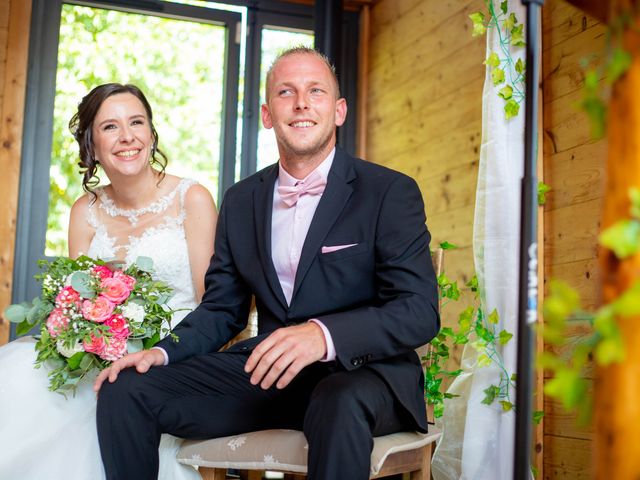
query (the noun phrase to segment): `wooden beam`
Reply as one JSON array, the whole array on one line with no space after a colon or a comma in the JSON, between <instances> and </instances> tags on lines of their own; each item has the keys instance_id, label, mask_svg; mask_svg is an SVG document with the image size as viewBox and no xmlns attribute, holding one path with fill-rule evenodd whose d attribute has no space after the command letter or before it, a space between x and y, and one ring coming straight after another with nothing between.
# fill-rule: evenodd
<instances>
[{"instance_id":1,"label":"wooden beam","mask_svg":"<svg viewBox=\"0 0 640 480\"><path fill-rule=\"evenodd\" d=\"M4 206L0 214L0 314L10 304L11 298L17 211L18 192L26 85L28 50L32 0L12 0L3 2L9 5L8 33L6 47L6 62L4 66L4 78L0 119L0 172L0 190L3 198ZM9 334L9 323L0 315L0 345L7 342Z\"/></svg>"},{"instance_id":2,"label":"wooden beam","mask_svg":"<svg viewBox=\"0 0 640 480\"><path fill-rule=\"evenodd\" d=\"M356 140L356 155L360 158L366 159L368 111L367 105L368 103L369 59L370 29L370 11L369 6L364 6L360 13L359 63L358 68L357 117Z\"/></svg>"},{"instance_id":3,"label":"wooden beam","mask_svg":"<svg viewBox=\"0 0 640 480\"><path fill-rule=\"evenodd\" d=\"M640 443L637 436L640 423L640 405L637 400L640 389L640 315L631 317L620 317L616 319L621 331L625 354L624 361L619 364L597 368L595 387L595 437L594 442L595 474L597 479L625 479L640 478ZM633 59L629 70L614 86L608 117L608 134L609 148L602 222L602 227L606 228L618 221L629 218L630 201L627 194L631 187L640 188L640 16L636 13L631 26L626 29L624 36L624 48L632 54ZM610 250L602 249L600 253L604 302L610 302L640 279L640 253L620 261ZM619 0L613 5L614 11L629 4L629 0Z\"/></svg>"},{"instance_id":4,"label":"wooden beam","mask_svg":"<svg viewBox=\"0 0 640 480\"><path fill-rule=\"evenodd\" d=\"M594 18L607 24L609 17L609 2L601 0L565 0L569 3L580 9Z\"/></svg>"}]
</instances>

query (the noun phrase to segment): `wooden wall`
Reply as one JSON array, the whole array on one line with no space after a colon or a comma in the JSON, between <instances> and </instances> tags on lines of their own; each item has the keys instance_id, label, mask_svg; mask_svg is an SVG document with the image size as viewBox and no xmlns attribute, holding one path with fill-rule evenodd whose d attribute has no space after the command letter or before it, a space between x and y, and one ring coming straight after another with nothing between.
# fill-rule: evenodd
<instances>
[{"instance_id":1,"label":"wooden wall","mask_svg":"<svg viewBox=\"0 0 640 480\"><path fill-rule=\"evenodd\" d=\"M576 104L581 100L583 75L580 63L582 59L592 56L597 59L604 49L605 27L563 0L547 0L543 9L543 41L544 161L545 181L552 187L545 210L545 279L557 278L567 282L579 290L585 309L596 309L600 302L597 242L604 189L604 176L606 160L606 140L593 141L587 116L576 110ZM545 454L544 477L556 479L586 479L592 476L591 459L592 432L590 427L578 427L572 415L567 415L555 401L545 400L546 414L544 444ZM571 338L577 338L590 328L583 322L575 322L571 330ZM586 375L591 381L593 372L590 368Z\"/></svg>"},{"instance_id":2,"label":"wooden wall","mask_svg":"<svg viewBox=\"0 0 640 480\"><path fill-rule=\"evenodd\" d=\"M446 240L462 248L447 252L444 269L453 278L465 280L474 268L471 246L478 156L481 137L481 95L484 77L485 38L471 38L468 14L485 8L483 0L380 0L371 7L367 140L367 156L369 160L403 171L418 180L425 199L428 223L436 243ZM580 63L581 58L602 50L604 28L562 0L547 0L543 9L543 85L544 179L553 189L544 210L544 231L545 279L561 278L578 289L588 308L596 307L599 301L596 241L601 207L606 146L604 141L592 141L586 116L576 109L583 79ZM573 417L563 412L557 403L546 400L545 405L542 479L583 479L591 476L590 456L591 429L577 427ZM573 328L572 336L583 335L588 327L578 322ZM456 312L448 311L444 322L453 323Z\"/></svg>"},{"instance_id":3,"label":"wooden wall","mask_svg":"<svg viewBox=\"0 0 640 480\"><path fill-rule=\"evenodd\" d=\"M3 205L0 209L0 313L11 301L12 278L15 240L23 117L25 98L29 32L31 12L31 0L0 0L0 173L0 189ZM9 323L0 315L0 346L7 341L9 333Z\"/></svg>"}]
</instances>

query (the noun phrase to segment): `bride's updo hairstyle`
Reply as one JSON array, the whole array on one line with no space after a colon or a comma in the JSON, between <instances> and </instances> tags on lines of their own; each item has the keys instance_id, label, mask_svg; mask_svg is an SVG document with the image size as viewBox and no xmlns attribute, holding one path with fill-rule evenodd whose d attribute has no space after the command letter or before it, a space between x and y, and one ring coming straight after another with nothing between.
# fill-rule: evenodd
<instances>
[{"instance_id":1,"label":"bride's updo hairstyle","mask_svg":"<svg viewBox=\"0 0 640 480\"><path fill-rule=\"evenodd\" d=\"M152 120L152 109L144 94L137 86L130 84L108 83L97 86L84 97L78 106L78 110L71 119L69 123L70 130L79 145L80 171L83 176L82 186L85 191L95 196L93 189L99 184L100 180L96 173L98 162L95 157L92 135L93 122L104 101L111 96L124 93L132 94L141 101L146 111L153 138L150 162L152 166L157 166L160 173L160 180L164 179L165 171L168 160L166 156L158 147L158 135Z\"/></svg>"}]
</instances>

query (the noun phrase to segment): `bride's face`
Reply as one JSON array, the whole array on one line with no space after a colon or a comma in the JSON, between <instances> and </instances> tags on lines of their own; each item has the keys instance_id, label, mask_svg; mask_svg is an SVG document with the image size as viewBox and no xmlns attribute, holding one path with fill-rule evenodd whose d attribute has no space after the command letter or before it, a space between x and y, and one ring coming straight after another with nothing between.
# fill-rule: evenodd
<instances>
[{"instance_id":1,"label":"bride's face","mask_svg":"<svg viewBox=\"0 0 640 480\"><path fill-rule=\"evenodd\" d=\"M149 162L153 140L153 136L146 110L140 100L129 92L109 96L101 105L94 120L92 130L95 157L103 168L111 181L118 175L135 175L150 167Z\"/></svg>"}]
</instances>

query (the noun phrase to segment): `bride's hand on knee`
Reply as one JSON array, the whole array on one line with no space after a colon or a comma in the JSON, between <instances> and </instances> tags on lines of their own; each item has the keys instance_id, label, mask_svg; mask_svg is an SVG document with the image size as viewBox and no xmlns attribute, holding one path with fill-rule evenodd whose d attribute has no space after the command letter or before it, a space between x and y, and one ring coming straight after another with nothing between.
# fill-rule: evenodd
<instances>
[{"instance_id":1,"label":"bride's hand on knee","mask_svg":"<svg viewBox=\"0 0 640 480\"><path fill-rule=\"evenodd\" d=\"M164 365L165 359L163 353L155 348L150 350L145 350L126 355L118 360L112 363L111 366L101 371L94 383L93 389L97 393L106 379L111 383L116 380L120 371L126 368L135 367L139 373L145 373L153 366Z\"/></svg>"}]
</instances>

